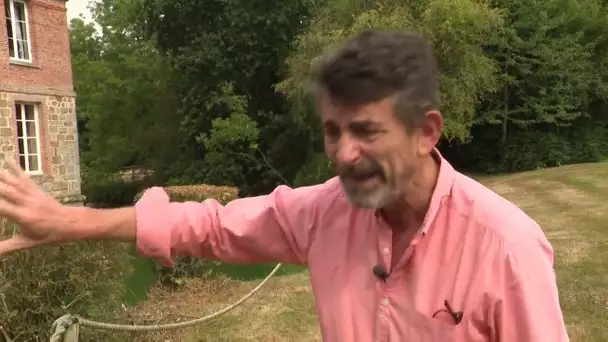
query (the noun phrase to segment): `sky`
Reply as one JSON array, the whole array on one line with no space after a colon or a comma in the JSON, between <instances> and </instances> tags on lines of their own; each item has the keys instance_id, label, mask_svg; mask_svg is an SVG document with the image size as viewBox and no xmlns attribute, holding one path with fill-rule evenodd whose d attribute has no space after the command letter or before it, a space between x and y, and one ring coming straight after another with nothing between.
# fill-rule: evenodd
<instances>
[{"instance_id":1,"label":"sky","mask_svg":"<svg viewBox=\"0 0 608 342\"><path fill-rule=\"evenodd\" d=\"M90 20L91 16L89 11L87 7L89 0L70 0L66 2L67 11L68 23L72 19L78 17L82 13L86 19Z\"/></svg>"}]
</instances>

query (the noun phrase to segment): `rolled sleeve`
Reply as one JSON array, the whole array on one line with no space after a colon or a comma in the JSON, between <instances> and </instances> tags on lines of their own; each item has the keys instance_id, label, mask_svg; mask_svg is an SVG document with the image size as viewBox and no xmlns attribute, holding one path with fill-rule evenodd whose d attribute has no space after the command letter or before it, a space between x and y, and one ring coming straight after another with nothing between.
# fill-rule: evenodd
<instances>
[{"instance_id":1,"label":"rolled sleeve","mask_svg":"<svg viewBox=\"0 0 608 342\"><path fill-rule=\"evenodd\" d=\"M155 259L162 265L166 267L173 267L175 263L171 255L171 230L172 220L170 216L169 204L170 202L168 194L161 187L153 187L145 192L140 199L135 205L136 211L136 220L137 224L136 243L137 252L142 255Z\"/></svg>"}]
</instances>

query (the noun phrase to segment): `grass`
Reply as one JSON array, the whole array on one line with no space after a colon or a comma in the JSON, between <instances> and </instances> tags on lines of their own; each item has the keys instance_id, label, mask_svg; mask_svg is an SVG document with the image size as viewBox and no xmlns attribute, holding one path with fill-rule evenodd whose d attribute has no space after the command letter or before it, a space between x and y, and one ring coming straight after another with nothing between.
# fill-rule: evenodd
<instances>
[{"instance_id":1,"label":"grass","mask_svg":"<svg viewBox=\"0 0 608 342\"><path fill-rule=\"evenodd\" d=\"M541 224L554 248L561 303L572 342L608 341L608 328L602 324L608 321L608 163L576 165L504 176L480 178L480 181L515 203ZM257 295L241 306L221 317L195 328L162 334L144 334L130 336L129 340L142 341L319 341L320 337L315 315L313 299L306 272L277 277L272 280ZM168 291L159 287L153 287L146 301L125 313L140 323L156 323L160 317L164 322L173 322L209 314L237 300L258 284L259 280L241 282L219 277L211 280L191 279L180 291Z\"/></svg>"},{"instance_id":2,"label":"grass","mask_svg":"<svg viewBox=\"0 0 608 342\"><path fill-rule=\"evenodd\" d=\"M583 164L486 179L483 182L506 198L517 204L543 227L555 250L555 264L560 292L561 303L572 341L588 342L608 340L608 327L603 324L608 321L608 250L608 163Z\"/></svg>"},{"instance_id":3,"label":"grass","mask_svg":"<svg viewBox=\"0 0 608 342\"><path fill-rule=\"evenodd\" d=\"M222 316L196 327L158 333L141 333L118 337L116 341L152 342L179 341L305 341L321 341L315 314L313 298L308 280L308 275L306 270L298 273L280 276L270 281L257 294L242 305ZM135 307L127 309L124 316L133 317L137 324L147 324L170 323L193 319L213 313L235 302L259 284L259 280L242 282L225 277L218 277L211 279L190 279L177 291L169 291L159 286L152 287L149 294L149 299Z\"/></svg>"}]
</instances>

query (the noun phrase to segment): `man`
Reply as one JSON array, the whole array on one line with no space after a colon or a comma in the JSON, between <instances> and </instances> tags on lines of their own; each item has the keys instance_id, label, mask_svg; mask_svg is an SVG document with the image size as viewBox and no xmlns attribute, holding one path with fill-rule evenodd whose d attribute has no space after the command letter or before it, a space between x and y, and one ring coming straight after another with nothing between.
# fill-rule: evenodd
<instances>
[{"instance_id":1,"label":"man","mask_svg":"<svg viewBox=\"0 0 608 342\"><path fill-rule=\"evenodd\" d=\"M19 168L13 165L0 175L0 214L22 224L21 235L0 243L0 254L36 246L88 239L116 239L136 242L139 252L171 267L173 255L184 254L230 262L250 263L263 262L299 263L308 265L324 341L468 341L565 342L568 338L559 303L551 247L539 226L518 208L480 184L455 171L436 149L444 122L439 111L439 78L436 62L423 37L410 33L367 29L321 61L312 76L314 94L322 120L327 156L335 163L339 176L319 185L293 189L280 185L269 195L238 199L222 207L217 201L171 203L161 188L150 188L134 207L104 210L63 206L42 192Z\"/></svg>"}]
</instances>

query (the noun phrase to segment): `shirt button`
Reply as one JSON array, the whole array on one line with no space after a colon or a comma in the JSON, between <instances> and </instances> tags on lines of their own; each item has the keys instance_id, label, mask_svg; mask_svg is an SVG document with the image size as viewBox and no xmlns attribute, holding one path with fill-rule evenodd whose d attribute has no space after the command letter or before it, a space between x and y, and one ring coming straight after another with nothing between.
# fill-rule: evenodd
<instances>
[{"instance_id":1,"label":"shirt button","mask_svg":"<svg viewBox=\"0 0 608 342\"><path fill-rule=\"evenodd\" d=\"M385 256L388 255L389 255L390 251L388 248L384 248L383 251L382 251Z\"/></svg>"},{"instance_id":2,"label":"shirt button","mask_svg":"<svg viewBox=\"0 0 608 342\"><path fill-rule=\"evenodd\" d=\"M382 302L383 307L384 306L388 306L389 305L389 301L388 299L384 299Z\"/></svg>"}]
</instances>

